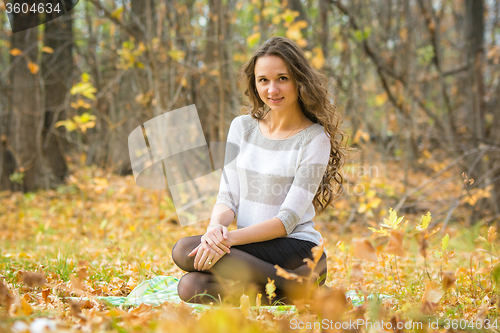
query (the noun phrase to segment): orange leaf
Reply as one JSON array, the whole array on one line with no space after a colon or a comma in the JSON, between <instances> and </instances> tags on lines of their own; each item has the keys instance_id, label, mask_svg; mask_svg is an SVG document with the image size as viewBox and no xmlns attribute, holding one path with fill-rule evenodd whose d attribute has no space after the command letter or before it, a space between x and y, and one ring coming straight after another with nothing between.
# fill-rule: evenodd
<instances>
[{"instance_id":1,"label":"orange leaf","mask_svg":"<svg viewBox=\"0 0 500 333\"><path fill-rule=\"evenodd\" d=\"M51 53L51 54L55 52L54 51L51 47L47 46L43 46L41 49L42 52Z\"/></svg>"},{"instance_id":2,"label":"orange leaf","mask_svg":"<svg viewBox=\"0 0 500 333\"><path fill-rule=\"evenodd\" d=\"M280 265L276 265L274 266L277 271L276 274L281 277L283 277L288 280L296 280L301 283L303 281L301 277L294 273L290 273L284 269L279 266Z\"/></svg>"},{"instance_id":3,"label":"orange leaf","mask_svg":"<svg viewBox=\"0 0 500 333\"><path fill-rule=\"evenodd\" d=\"M373 246L368 240L364 239L353 239L354 255L356 257L360 259L370 260L371 261L378 262L378 261L377 255L375 249Z\"/></svg>"},{"instance_id":4,"label":"orange leaf","mask_svg":"<svg viewBox=\"0 0 500 333\"><path fill-rule=\"evenodd\" d=\"M323 254L324 250L324 243L322 238L320 241L320 244L316 246L311 249L315 263L318 263Z\"/></svg>"},{"instance_id":5,"label":"orange leaf","mask_svg":"<svg viewBox=\"0 0 500 333\"><path fill-rule=\"evenodd\" d=\"M36 64L30 61L28 63L28 67L30 71L32 74L36 74L39 70L39 66Z\"/></svg>"},{"instance_id":6,"label":"orange leaf","mask_svg":"<svg viewBox=\"0 0 500 333\"><path fill-rule=\"evenodd\" d=\"M33 312L33 310L31 306L24 298L21 298L21 307L22 313L26 316L28 316L32 314Z\"/></svg>"},{"instance_id":7,"label":"orange leaf","mask_svg":"<svg viewBox=\"0 0 500 333\"><path fill-rule=\"evenodd\" d=\"M11 49L9 53L13 56L17 56L22 54L22 51L20 49L16 48L12 49Z\"/></svg>"},{"instance_id":8,"label":"orange leaf","mask_svg":"<svg viewBox=\"0 0 500 333\"><path fill-rule=\"evenodd\" d=\"M488 231L488 242L491 243L497 238L497 234L496 229L495 227L491 226Z\"/></svg>"}]
</instances>

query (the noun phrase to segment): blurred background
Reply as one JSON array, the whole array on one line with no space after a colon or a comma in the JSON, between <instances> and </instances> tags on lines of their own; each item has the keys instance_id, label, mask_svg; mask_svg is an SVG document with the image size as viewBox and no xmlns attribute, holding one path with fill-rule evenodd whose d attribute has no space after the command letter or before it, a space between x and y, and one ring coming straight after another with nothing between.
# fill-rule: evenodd
<instances>
[{"instance_id":1,"label":"blurred background","mask_svg":"<svg viewBox=\"0 0 500 333\"><path fill-rule=\"evenodd\" d=\"M225 141L229 125L247 103L239 70L242 65L263 42L274 36L286 36L302 47L314 66L328 77L330 90L339 111L345 118L343 127L350 135L348 146L352 148L345 170L346 194L330 214L345 226L358 219L373 224L388 207L411 214L424 214L430 210L441 222L456 221L472 223L498 220L500 215L500 6L499 0L389 0L367 1L300 0L204 1L134 0L82 0L70 13L44 25L13 34L5 14L0 15L0 181L1 196L7 197L14 193L57 189L63 194L68 183L78 183L71 175L92 166L89 185L107 188L110 177L131 175L127 137L133 129L157 115L191 104L196 105L207 142ZM6 6L0 2L1 12Z\"/></svg>"}]
</instances>

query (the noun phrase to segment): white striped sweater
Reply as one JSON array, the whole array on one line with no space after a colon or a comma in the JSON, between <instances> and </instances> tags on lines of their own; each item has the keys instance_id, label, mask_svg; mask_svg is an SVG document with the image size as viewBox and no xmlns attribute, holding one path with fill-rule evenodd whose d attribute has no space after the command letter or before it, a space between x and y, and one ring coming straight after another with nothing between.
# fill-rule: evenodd
<instances>
[{"instance_id":1,"label":"white striped sweater","mask_svg":"<svg viewBox=\"0 0 500 333\"><path fill-rule=\"evenodd\" d=\"M237 217L237 227L242 228L276 217L281 220L286 230L287 237L310 241L318 245L322 236L315 228L312 220L315 215L315 210L312 202L325 172L329 157L331 146L330 139L326 134L322 125L315 123L296 134L286 139L271 139L264 136L259 128L258 121L249 115L235 117L231 124L228 135L226 151L226 161L218 195L216 203L221 203L231 208ZM236 145L240 149L236 159L229 158L234 154L229 143Z\"/></svg>"}]
</instances>

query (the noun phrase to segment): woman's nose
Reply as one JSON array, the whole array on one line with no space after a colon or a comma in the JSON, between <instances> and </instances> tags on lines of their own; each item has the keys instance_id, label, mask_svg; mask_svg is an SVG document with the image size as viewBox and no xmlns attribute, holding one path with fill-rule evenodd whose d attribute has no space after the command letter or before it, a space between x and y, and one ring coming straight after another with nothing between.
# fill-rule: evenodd
<instances>
[{"instance_id":1,"label":"woman's nose","mask_svg":"<svg viewBox=\"0 0 500 333\"><path fill-rule=\"evenodd\" d=\"M268 90L269 94L271 94L275 93L279 91L278 86L276 83L271 82Z\"/></svg>"}]
</instances>

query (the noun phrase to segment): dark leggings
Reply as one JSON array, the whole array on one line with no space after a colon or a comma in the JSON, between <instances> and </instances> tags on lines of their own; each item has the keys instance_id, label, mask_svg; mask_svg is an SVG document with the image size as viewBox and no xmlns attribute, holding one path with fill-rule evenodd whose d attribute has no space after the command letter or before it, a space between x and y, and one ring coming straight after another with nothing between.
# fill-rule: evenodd
<instances>
[{"instance_id":1,"label":"dark leggings","mask_svg":"<svg viewBox=\"0 0 500 333\"><path fill-rule=\"evenodd\" d=\"M303 261L304 257L312 259L311 248L316 245L311 242L289 238L279 238L267 241L231 247L231 252L225 255L210 269L203 271L194 270L194 257L188 257L188 253L201 243L201 235L179 239L172 250L172 257L177 266L188 273L183 276L179 282L178 289L179 298L187 302L199 303L216 302L221 297L230 299L232 295L238 297L243 293L252 295L258 292L262 294L262 303L266 304L265 286L269 279L274 280L276 297L272 300L290 304L294 299L306 296L310 284L289 280L276 275L275 263L290 272L295 272L302 276L307 275L308 270ZM309 282L322 285L327 275L326 256L324 252L314 271L320 278Z\"/></svg>"}]
</instances>

